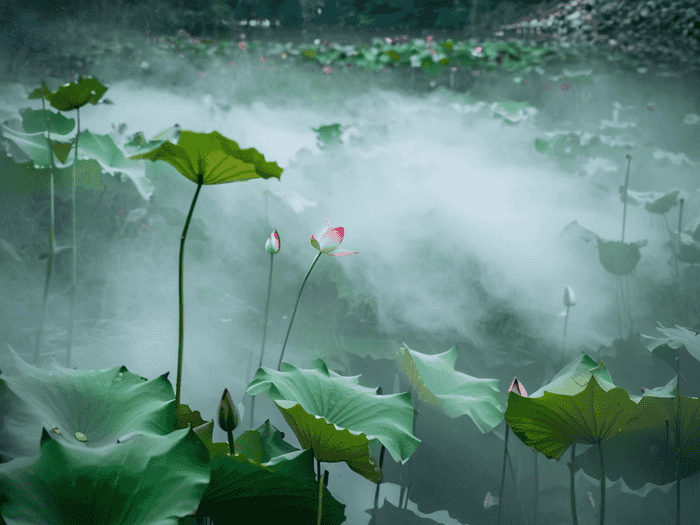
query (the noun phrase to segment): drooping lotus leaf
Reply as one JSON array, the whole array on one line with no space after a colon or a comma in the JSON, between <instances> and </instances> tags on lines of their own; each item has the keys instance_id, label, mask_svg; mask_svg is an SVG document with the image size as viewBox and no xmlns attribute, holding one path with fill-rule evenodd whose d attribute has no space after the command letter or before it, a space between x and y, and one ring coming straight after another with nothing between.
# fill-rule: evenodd
<instances>
[{"instance_id":1,"label":"drooping lotus leaf","mask_svg":"<svg viewBox=\"0 0 700 525\"><path fill-rule=\"evenodd\" d=\"M682 478L691 477L700 470L700 399L691 397L680 396L680 417L678 417L677 379L675 376L667 385L653 389L647 389L643 396L630 396L638 405L638 417L627 425L627 431L611 437L605 444L605 473L607 478L615 480L621 477L631 489L639 489L650 483L661 486L674 482L676 478L675 466L676 442L675 434L676 422L680 423L680 452L679 473ZM584 472L590 476L600 479L600 474L598 453L595 448L591 448L574 459L575 468L582 468Z\"/></svg>"},{"instance_id":2,"label":"drooping lotus leaf","mask_svg":"<svg viewBox=\"0 0 700 525\"><path fill-rule=\"evenodd\" d=\"M498 399L499 393L498 379L479 379L454 370L457 354L456 346L440 354L428 355L409 349L404 342L404 347L396 352L401 367L422 401L438 406L448 416L454 418L467 414L474 422L482 433L488 432L500 423L503 418L502 408Z\"/></svg>"},{"instance_id":3,"label":"drooping lotus leaf","mask_svg":"<svg viewBox=\"0 0 700 525\"><path fill-rule=\"evenodd\" d=\"M0 132L9 142L8 154L19 164L30 161L37 167L42 168L51 166L51 157L49 153L49 142L43 131L27 131L22 121L15 119L0 124ZM66 143L51 140L51 148L57 159L59 167L65 167L72 146L70 142ZM56 117L62 117L66 120L62 115L57 113Z\"/></svg>"},{"instance_id":4,"label":"drooping lotus leaf","mask_svg":"<svg viewBox=\"0 0 700 525\"><path fill-rule=\"evenodd\" d=\"M678 356L678 349L684 346L691 356L700 362L700 336L695 332L679 326L675 324L675 328L665 328L659 323L660 328L656 328L665 335L665 337L657 338L641 334L642 339L640 341L645 348L665 361L676 371L678 362L674 359Z\"/></svg>"},{"instance_id":5,"label":"drooping lotus leaf","mask_svg":"<svg viewBox=\"0 0 700 525\"><path fill-rule=\"evenodd\" d=\"M75 129L76 121L74 118L68 118L60 113L47 110L33 110L30 108L26 108L19 111L22 118L22 125L26 133L30 134L37 133L43 133L47 131L52 135L59 135L64 136L70 133Z\"/></svg>"},{"instance_id":6,"label":"drooping lotus leaf","mask_svg":"<svg viewBox=\"0 0 700 525\"><path fill-rule=\"evenodd\" d=\"M700 230L696 230L694 236L682 231L680 235L676 232L671 232L671 243L674 253L680 261L690 264L700 264L700 240L696 240L695 237L699 237Z\"/></svg>"},{"instance_id":7,"label":"drooping lotus leaf","mask_svg":"<svg viewBox=\"0 0 700 525\"><path fill-rule=\"evenodd\" d=\"M612 241L603 242L599 244L599 259L603 267L609 272L618 276L630 274L635 269L641 258L640 248L648 244L648 241L643 240L633 243L624 243Z\"/></svg>"},{"instance_id":8,"label":"drooping lotus leaf","mask_svg":"<svg viewBox=\"0 0 700 525\"><path fill-rule=\"evenodd\" d=\"M225 137L215 131L206 134L181 129L180 138L177 145L165 140L160 146L148 152L130 156L132 160L146 159L151 161L162 160L167 162L177 169L180 173L193 182L205 184L210 185L260 178L268 179L274 177L279 179L283 170L274 162L267 162L261 152L254 148L242 150L236 142Z\"/></svg>"},{"instance_id":9,"label":"drooping lotus leaf","mask_svg":"<svg viewBox=\"0 0 700 525\"><path fill-rule=\"evenodd\" d=\"M567 366L549 383L527 397L523 397L513 392L509 392L505 419L513 431L527 446L531 446L549 458L559 459L573 442L592 444L606 440L619 433L628 431L627 426L630 421L639 416L637 405L623 388L615 387L603 363L598 364L585 353L579 361L574 361Z\"/></svg>"},{"instance_id":10,"label":"drooping lotus leaf","mask_svg":"<svg viewBox=\"0 0 700 525\"><path fill-rule=\"evenodd\" d=\"M688 192L681 190L675 190L664 193L660 192L637 192L627 189L625 192L625 185L619 187L620 201L636 206L644 205L644 207L648 212L662 215L668 212L678 204L679 194L681 198L688 199Z\"/></svg>"},{"instance_id":11,"label":"drooping lotus leaf","mask_svg":"<svg viewBox=\"0 0 700 525\"><path fill-rule=\"evenodd\" d=\"M282 363L282 371L260 368L245 392L251 396L267 390L304 448L312 448L317 460L331 462L345 461L352 470L377 483L381 476L376 460L369 455L369 442L375 439L382 443L397 462L408 460L421 441L412 434L414 412L409 393L376 396L376 390L359 385L357 376L352 377L342 376L328 369L323 360L317 359L312 362L313 369L299 369L288 363Z\"/></svg>"},{"instance_id":12,"label":"drooping lotus leaf","mask_svg":"<svg viewBox=\"0 0 700 525\"><path fill-rule=\"evenodd\" d=\"M228 443L220 442L214 443L212 439L213 419L194 430L209 450L211 473L211 480L202 498L197 515L212 517L215 522L229 522L232 516L256 516L260 523L315 523L318 511L319 488L314 473L313 454L311 450L300 450L283 440L284 435L267 421L255 430L247 431L235 440L235 456L230 456ZM345 521L345 505L338 502L328 490L324 487L322 524L335 525Z\"/></svg>"},{"instance_id":13,"label":"drooping lotus leaf","mask_svg":"<svg viewBox=\"0 0 700 525\"><path fill-rule=\"evenodd\" d=\"M78 144L78 155L80 160L91 159L98 163L101 170L114 176L120 173L131 179L139 193L144 200L149 200L154 191L154 185L147 177L144 166L128 160L123 152L115 143L111 135L94 134L87 130L81 132ZM6 121L1 127L2 135L10 141L10 152L16 163L31 161L35 167L44 168L51 166L51 158L49 154L48 140L41 131L32 133L26 130L26 118L24 124L18 120ZM70 153L76 141L72 139L67 143L51 140L51 147L58 160L57 167L64 168L72 165L72 157ZM62 132L71 127L65 117L51 113L54 122L52 126L59 127ZM32 121L40 119L36 115Z\"/></svg>"},{"instance_id":14,"label":"drooping lotus leaf","mask_svg":"<svg viewBox=\"0 0 700 525\"><path fill-rule=\"evenodd\" d=\"M77 109L84 106L89 103L94 105L98 103L108 88L101 84L96 78L90 76L80 75L78 82L71 82L61 85L55 92L51 92L42 80L42 87L36 89L29 95L28 99L46 98L53 107L61 111L67 111ZM109 103L106 99L103 103Z\"/></svg>"}]
</instances>

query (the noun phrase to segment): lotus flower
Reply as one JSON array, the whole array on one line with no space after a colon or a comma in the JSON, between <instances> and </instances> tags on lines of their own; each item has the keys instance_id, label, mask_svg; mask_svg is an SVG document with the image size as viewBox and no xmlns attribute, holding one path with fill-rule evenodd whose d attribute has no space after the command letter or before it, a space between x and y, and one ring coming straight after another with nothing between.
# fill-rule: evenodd
<instances>
[{"instance_id":1,"label":"lotus flower","mask_svg":"<svg viewBox=\"0 0 700 525\"><path fill-rule=\"evenodd\" d=\"M342 227L331 228L327 219L327 229L322 234L319 241L312 234L310 241L312 246L319 251L327 255L336 256L343 256L355 254L360 252L345 252L333 253L339 246L341 244L344 237L344 228Z\"/></svg>"},{"instance_id":2,"label":"lotus flower","mask_svg":"<svg viewBox=\"0 0 700 525\"><path fill-rule=\"evenodd\" d=\"M319 235L320 239L316 239L312 234L310 241L312 246L319 252L314 259L302 282L283 345L278 364L277 370L281 372L281 366L286 346L299 303L300 298L306 282L311 272L322 254L337 256L342 256L355 254L360 252L345 252L333 253L339 246L342 242L344 235L344 227L331 228L327 219L327 229Z\"/></svg>"}]
</instances>

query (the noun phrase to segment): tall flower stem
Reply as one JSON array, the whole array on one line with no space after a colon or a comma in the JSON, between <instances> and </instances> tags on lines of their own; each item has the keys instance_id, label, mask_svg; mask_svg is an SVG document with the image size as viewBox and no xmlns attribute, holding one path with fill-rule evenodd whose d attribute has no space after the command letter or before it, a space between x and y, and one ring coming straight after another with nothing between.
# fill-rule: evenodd
<instances>
[{"instance_id":1,"label":"tall flower stem","mask_svg":"<svg viewBox=\"0 0 700 525\"><path fill-rule=\"evenodd\" d=\"M50 185L50 243L48 256L47 271L46 279L43 294L42 303L33 359L33 364L37 366L41 342L44 322L45 318L46 306L55 250L55 242L54 238L55 224L55 205L54 182L54 174L55 166L51 144L51 139L49 121L46 117L45 97L42 97L42 108L45 119L48 136L49 149L49 153L51 160Z\"/></svg>"},{"instance_id":2,"label":"tall flower stem","mask_svg":"<svg viewBox=\"0 0 700 525\"><path fill-rule=\"evenodd\" d=\"M323 252L319 251L319 252L314 259L308 270L300 288L299 292L290 322L287 333L286 334L281 353L278 363L278 371L280 371L283 358L286 347L294 319L297 312L298 306L303 289L307 281L312 270L319 259Z\"/></svg>"},{"instance_id":3,"label":"tall flower stem","mask_svg":"<svg viewBox=\"0 0 700 525\"><path fill-rule=\"evenodd\" d=\"M265 344L268 321L269 307L271 291L271 284L273 268L273 258L274 256L271 252L270 257L270 269L268 282L267 295L264 318L263 331L263 335L261 352L258 369L262 367ZM256 397L252 396L250 416L249 417L249 429L253 428L254 413L255 401Z\"/></svg>"},{"instance_id":4,"label":"tall flower stem","mask_svg":"<svg viewBox=\"0 0 700 525\"><path fill-rule=\"evenodd\" d=\"M78 161L78 144L80 132L80 107L76 108L77 116L77 129L75 145L75 160L73 166L72 191L72 230L73 246L72 269L72 278L71 291L69 305L69 315L68 336L66 362L66 368L70 368L70 361L72 346L72 342L74 323L77 280L77 253L76 230L76 176Z\"/></svg>"}]
</instances>

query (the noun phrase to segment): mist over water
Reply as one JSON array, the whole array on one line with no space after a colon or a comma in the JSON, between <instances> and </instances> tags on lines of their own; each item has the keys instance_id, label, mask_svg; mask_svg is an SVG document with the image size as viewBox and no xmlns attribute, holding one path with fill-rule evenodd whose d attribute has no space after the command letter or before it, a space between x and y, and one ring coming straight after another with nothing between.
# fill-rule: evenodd
<instances>
[{"instance_id":1,"label":"mist over water","mask_svg":"<svg viewBox=\"0 0 700 525\"><path fill-rule=\"evenodd\" d=\"M251 348L255 353L251 370L256 368L262 334L260 328L236 321L250 314L262 321L270 259L263 246L273 228L279 231L282 249L274 258L273 292L264 366L275 367L300 284L316 253L308 242L329 224L346 228L340 251L360 252L346 257L321 257L306 286L284 360L306 369L318 353L296 336L302 321L331 323L331 314L318 311L317 281L329 274L375 301L380 328L402 341L401 326L459 341L470 340L488 346L488 340L477 333L477 325L495 301L538 312L550 321L550 330L539 334L543 341L560 346L564 286L573 287L579 304L571 309L567 332L567 350L572 354L610 344L617 336L616 279L601 267L594 244L561 232L573 221L609 240L620 240L622 207L617 188L624 183L625 151L620 150L612 169L586 176L568 173L534 149L534 139L554 130L539 123L540 115L512 126L492 116L486 104L464 104L464 96L440 89L426 96L372 87L369 74L341 71L328 76L299 67L261 70L252 57L247 64L215 64L201 75L191 68L180 70L173 64L150 65L151 76L139 79L101 78L114 105L81 109L81 129L100 134L111 133L113 124L126 123L130 134L140 130L149 138L177 122L183 129L206 133L216 130L245 148L254 147L285 169L280 180L259 180L203 187L192 219L203 222L215 248L201 262L190 255L197 243L187 240L184 269L185 333L183 402L214 415L222 389L228 387L236 401L243 396ZM109 276L110 286L100 300L105 318L110 305L129 304L130 334L107 333L111 338L73 346L74 364L80 368L106 368L123 364L149 379L170 370L175 380L178 317L177 271L180 230L166 229L157 219L159 207L170 206L186 213L197 187L164 163L146 162L146 171L156 187L146 246L135 238L111 246L98 271ZM668 239L662 221L640 208L628 206L625 241L650 240L631 279L633 317L649 307L634 300L636 283L672 275L663 245ZM667 191L675 187L690 193L683 216L697 215L697 174L667 165L640 165L633 150L630 190ZM567 114L567 121L583 121L586 113L611 115L614 102L639 104L648 94L628 92L622 101L611 77L597 83L590 106ZM197 290L208 284L237 299L225 323L197 305ZM343 146L321 150L311 127L341 123ZM659 94L655 109L660 121L666 109L676 111L678 101ZM275 408L258 401L255 418L282 420ZM657 125L640 105L628 114L642 125ZM172 86L163 80L175 72L188 80ZM669 215L669 224L677 225L676 207ZM386 357L393 357L397 348L386 348ZM267 209L263 190L269 190ZM36 100L26 105L38 110ZM226 112L217 103L231 105Z\"/></svg>"}]
</instances>

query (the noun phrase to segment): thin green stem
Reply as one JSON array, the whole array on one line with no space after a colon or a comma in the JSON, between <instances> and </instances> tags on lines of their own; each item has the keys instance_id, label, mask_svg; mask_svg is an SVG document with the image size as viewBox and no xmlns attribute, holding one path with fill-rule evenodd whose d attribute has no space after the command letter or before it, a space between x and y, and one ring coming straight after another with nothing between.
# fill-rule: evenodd
<instances>
[{"instance_id":1,"label":"thin green stem","mask_svg":"<svg viewBox=\"0 0 700 525\"><path fill-rule=\"evenodd\" d=\"M606 481L602 449L600 440L598 440L597 445L599 455L600 469L600 485L601 489L600 502L600 525L604 525L605 507L605 497Z\"/></svg>"},{"instance_id":2,"label":"thin green stem","mask_svg":"<svg viewBox=\"0 0 700 525\"><path fill-rule=\"evenodd\" d=\"M628 190L629 176L631 161L631 155L627 154L625 155L628 160L628 164L627 168L624 188L625 194L625 199L623 205L623 219L621 239L621 243L624 243L625 232L626 220L626 213L628 196L627 192Z\"/></svg>"},{"instance_id":3,"label":"thin green stem","mask_svg":"<svg viewBox=\"0 0 700 525\"><path fill-rule=\"evenodd\" d=\"M505 434L504 449L503 456L502 469L501 484L499 492L498 519L498 525L501 525L502 521L502 501L504 489L505 481L505 475L508 452L507 450L509 434L509 426L506 422Z\"/></svg>"},{"instance_id":4,"label":"thin green stem","mask_svg":"<svg viewBox=\"0 0 700 525\"><path fill-rule=\"evenodd\" d=\"M70 368L70 360L71 356L75 311L77 276L77 249L76 216L76 182L78 159L78 147L80 131L80 108L76 108L77 116L77 129L75 145L75 158L73 167L72 190L72 230L73 246L72 269L72 281L69 308L69 319L66 364L66 368Z\"/></svg>"},{"instance_id":5,"label":"thin green stem","mask_svg":"<svg viewBox=\"0 0 700 525\"><path fill-rule=\"evenodd\" d=\"M41 345L43 326L45 319L46 306L55 250L55 242L54 238L55 222L54 173L55 167L51 142L49 120L47 116L45 104L45 99L42 95L42 107L48 136L49 154L51 161L50 184L50 240L46 279L43 294L41 310L33 360L33 364L37 366L39 353Z\"/></svg>"},{"instance_id":6,"label":"thin green stem","mask_svg":"<svg viewBox=\"0 0 700 525\"><path fill-rule=\"evenodd\" d=\"M564 360L566 335L568 321L569 315L569 311L570 307L568 305L566 308L565 324L564 327L563 336L562 351L560 360L562 361Z\"/></svg>"},{"instance_id":7,"label":"thin green stem","mask_svg":"<svg viewBox=\"0 0 700 525\"><path fill-rule=\"evenodd\" d=\"M274 254L270 253L270 269L268 283L267 295L264 318L263 335L261 352L258 369L262 367L268 321L269 307L271 292L271 282L272 278ZM249 428L252 428L254 416L255 396L252 396L251 409L249 420Z\"/></svg>"},{"instance_id":8,"label":"thin green stem","mask_svg":"<svg viewBox=\"0 0 700 525\"><path fill-rule=\"evenodd\" d=\"M575 491L575 472L574 468L575 452L575 447L576 443L574 441L571 448L571 461L567 465L570 470L570 493L573 525L578 525L576 504Z\"/></svg>"},{"instance_id":9,"label":"thin green stem","mask_svg":"<svg viewBox=\"0 0 700 525\"><path fill-rule=\"evenodd\" d=\"M298 306L303 289L306 283L313 268L319 259L323 252L319 251L309 268L303 281L299 292L287 332L285 338L278 364L278 371L280 371L283 358L287 343L295 316L297 312Z\"/></svg>"},{"instance_id":10,"label":"thin green stem","mask_svg":"<svg viewBox=\"0 0 700 525\"><path fill-rule=\"evenodd\" d=\"M183 279L183 261L186 236L197 199L203 184L203 173L200 169L198 176L198 186L188 213L181 238L179 260L179 330L178 353L178 363L176 385L176 397L175 401L177 410L180 404L183 355L184 329L184 307L183 296L184 292Z\"/></svg>"},{"instance_id":11,"label":"thin green stem","mask_svg":"<svg viewBox=\"0 0 700 525\"><path fill-rule=\"evenodd\" d=\"M322 507L323 485L323 478L321 475L321 467L320 460L317 459L318 468L319 488L319 497L318 510L317 525L321 525L322 515Z\"/></svg>"}]
</instances>

